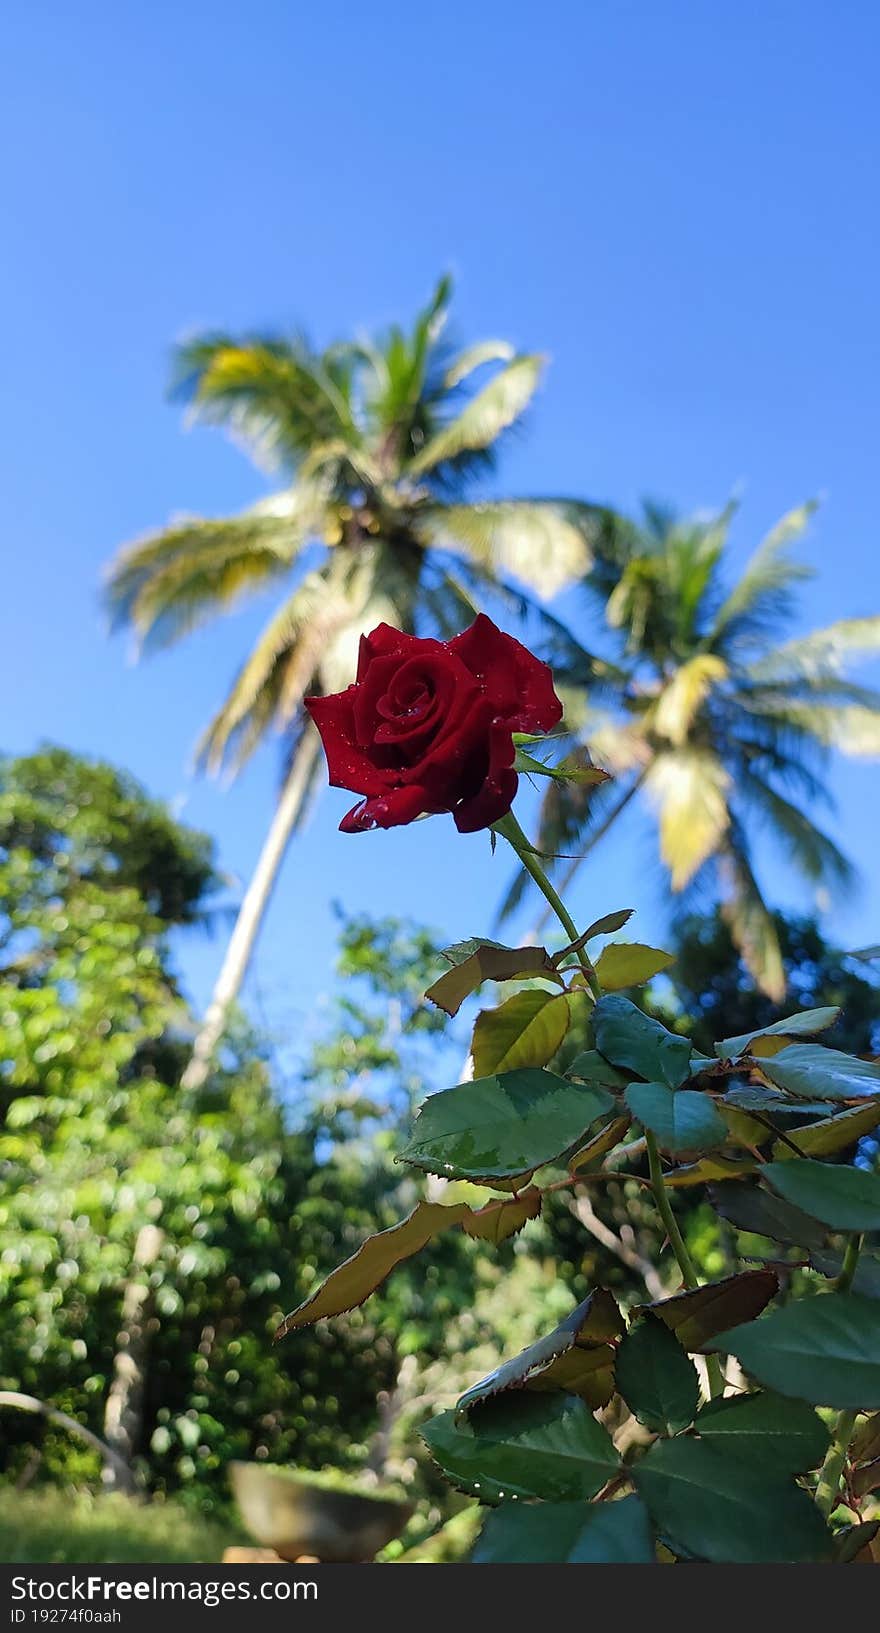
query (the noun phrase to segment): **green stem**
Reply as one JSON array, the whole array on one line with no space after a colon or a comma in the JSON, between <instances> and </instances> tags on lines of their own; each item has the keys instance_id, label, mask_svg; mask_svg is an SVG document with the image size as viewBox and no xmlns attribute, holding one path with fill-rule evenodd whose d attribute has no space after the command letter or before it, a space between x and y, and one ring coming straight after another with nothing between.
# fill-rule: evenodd
<instances>
[{"instance_id":1,"label":"green stem","mask_svg":"<svg viewBox=\"0 0 880 1633\"><path fill-rule=\"evenodd\" d=\"M821 1469L815 1495L816 1505L827 1519L837 1506L840 1490L841 1478L845 1468L850 1441L858 1414L854 1411L843 1411L838 1415L834 1428L832 1440Z\"/></svg>"},{"instance_id":2,"label":"green stem","mask_svg":"<svg viewBox=\"0 0 880 1633\"><path fill-rule=\"evenodd\" d=\"M579 939L578 929L539 861L535 852L514 814L511 810L507 815L494 825L494 831L504 837L515 852L519 860L543 894L572 943ZM578 955L580 964L589 983L594 999L601 996L601 990L592 965L582 950Z\"/></svg>"},{"instance_id":3,"label":"green stem","mask_svg":"<svg viewBox=\"0 0 880 1633\"><path fill-rule=\"evenodd\" d=\"M689 1290L695 1290L700 1284L696 1270L674 1214L664 1182L659 1150L655 1136L645 1128L645 1141L648 1158L651 1190L671 1247L680 1269L685 1286ZM720 1359L714 1355L706 1355L706 1375L710 1400L723 1394L725 1381Z\"/></svg>"},{"instance_id":4,"label":"green stem","mask_svg":"<svg viewBox=\"0 0 880 1633\"><path fill-rule=\"evenodd\" d=\"M664 1183L659 1151L654 1134L645 1129L645 1138L648 1157L651 1189L671 1246L679 1266L685 1286L689 1290L695 1290L699 1285L697 1273L674 1215Z\"/></svg>"},{"instance_id":5,"label":"green stem","mask_svg":"<svg viewBox=\"0 0 880 1633\"><path fill-rule=\"evenodd\" d=\"M845 1469L849 1447L858 1415L857 1411L845 1410L838 1414L833 1426L831 1443L820 1471L815 1496L816 1504L827 1519L836 1508L840 1494L841 1480ZM863 1242L863 1235L851 1235L848 1241L841 1270L833 1285L835 1291L847 1292L852 1286Z\"/></svg>"},{"instance_id":6,"label":"green stem","mask_svg":"<svg viewBox=\"0 0 880 1633\"><path fill-rule=\"evenodd\" d=\"M863 1242L863 1237L860 1233L849 1237L841 1270L834 1282L834 1290L846 1292L851 1289L854 1279Z\"/></svg>"}]
</instances>

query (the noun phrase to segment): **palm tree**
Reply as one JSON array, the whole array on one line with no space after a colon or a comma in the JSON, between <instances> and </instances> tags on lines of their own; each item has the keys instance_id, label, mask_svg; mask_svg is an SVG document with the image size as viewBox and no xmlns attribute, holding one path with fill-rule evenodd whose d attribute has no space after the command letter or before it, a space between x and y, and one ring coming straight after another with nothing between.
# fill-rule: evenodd
<instances>
[{"instance_id":1,"label":"palm tree","mask_svg":"<svg viewBox=\"0 0 880 1633\"><path fill-rule=\"evenodd\" d=\"M178 348L175 386L199 419L226 427L283 477L282 489L236 516L219 519L185 518L123 549L110 567L108 594L114 625L131 627L143 649L167 646L252 593L274 588L279 601L200 742L199 762L209 769L236 772L273 730L282 734L287 762L281 794L242 906L183 1082L193 1088L204 1080L244 974L285 850L319 772L318 738L300 706L305 695L345 687L354 673L359 635L384 620L411 631L447 637L472 620L485 593L504 594L524 614L535 608L530 591L543 599L582 575L587 565L591 508L568 500L466 499L472 480L493 470L500 437L522 417L539 383L544 359L491 339L454 353L443 336L452 288L444 278L408 333L395 326L375 339L341 343L319 353L302 337L206 335ZM559 661L591 666L561 625L541 608L540 619ZM474 376L491 369L481 386Z\"/></svg>"},{"instance_id":2,"label":"palm tree","mask_svg":"<svg viewBox=\"0 0 880 1633\"><path fill-rule=\"evenodd\" d=\"M658 819L660 852L675 893L714 869L735 940L761 989L778 1000L784 996L784 974L778 936L757 879L752 857L754 834L763 825L787 848L790 859L809 882L840 890L853 882L853 866L813 818L816 807L834 805L822 774L831 751L874 757L880 754L880 692L856 683L846 673L847 660L880 651L880 616L852 618L783 642L782 636L794 610L793 587L812 571L792 557L791 547L816 507L809 503L785 516L762 542L737 580L725 572L732 505L710 520L678 520L668 511L648 505L639 524L606 511L592 539L594 560L584 584L617 648L617 664L627 675L612 708L596 708L590 694L568 695L565 723L617 777L596 791L553 782L542 806L537 847L549 856L570 852L587 836L586 847L565 870L565 885L631 801L643 794ZM504 909L512 907L527 882L522 875L515 882Z\"/></svg>"}]
</instances>

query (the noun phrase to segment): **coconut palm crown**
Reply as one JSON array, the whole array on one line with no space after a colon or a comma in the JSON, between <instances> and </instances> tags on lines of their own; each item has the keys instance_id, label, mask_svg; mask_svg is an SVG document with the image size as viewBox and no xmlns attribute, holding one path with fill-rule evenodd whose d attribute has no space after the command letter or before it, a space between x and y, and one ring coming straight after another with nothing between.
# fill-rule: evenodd
<instances>
[{"instance_id":1,"label":"coconut palm crown","mask_svg":"<svg viewBox=\"0 0 880 1633\"><path fill-rule=\"evenodd\" d=\"M731 570L728 532L735 506L709 519L682 520L656 506L647 506L638 524L605 511L593 543L594 560L583 584L627 679L610 707L598 709L589 693L567 694L566 721L616 779L595 791L553 782L543 802L537 845L544 854L576 853L566 867L566 882L632 799L643 794L658 822L660 853L675 893L714 872L736 942L761 988L779 1000L784 994L783 966L776 930L756 874L752 849L760 827L785 846L789 859L811 885L839 892L853 882L853 866L814 817L834 805L823 774L832 750L858 756L880 756L880 691L858 683L848 672L851 661L880 651L880 616L852 617L787 641L783 635L795 612L795 586L812 571L791 553L815 506L809 503L787 514L766 537L738 576ZM526 882L518 878L506 906L512 905Z\"/></svg>"},{"instance_id":2,"label":"coconut palm crown","mask_svg":"<svg viewBox=\"0 0 880 1633\"><path fill-rule=\"evenodd\" d=\"M491 499L467 502L472 482L493 472L501 436L520 420L538 387L544 360L492 339L455 352L445 335L452 285L444 278L408 333L395 325L375 339L359 339L316 351L304 337L205 335L180 346L175 357L175 386L197 419L225 427L282 480L279 490L235 516L213 519L186 517L122 549L110 568L107 595L114 625L130 627L145 650L167 646L254 593L273 588L278 596L267 625L248 654L202 738L199 758L207 768L237 770L272 731L281 732L288 758L287 781L232 942L214 1002L214 1036L196 1045L205 1062L218 1041L229 1002L236 995L284 850L318 772L317 738L301 710L305 694L339 690L353 678L360 635L384 620L407 631L449 637L471 622L486 595L494 594L539 617L547 657L590 678L591 660L539 603L586 571L594 514L589 506L565 499Z\"/></svg>"}]
</instances>

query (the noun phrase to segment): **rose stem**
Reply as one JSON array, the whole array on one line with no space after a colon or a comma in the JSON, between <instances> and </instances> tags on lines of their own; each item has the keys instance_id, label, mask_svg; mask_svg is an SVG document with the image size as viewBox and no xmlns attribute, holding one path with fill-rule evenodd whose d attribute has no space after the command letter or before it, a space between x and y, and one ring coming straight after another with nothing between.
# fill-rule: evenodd
<instances>
[{"instance_id":1,"label":"rose stem","mask_svg":"<svg viewBox=\"0 0 880 1633\"><path fill-rule=\"evenodd\" d=\"M645 1129L645 1140L649 1162L650 1184L656 1205L687 1289L694 1290L700 1285L695 1268L674 1215L663 1180L659 1151L654 1135ZM546 874L514 814L510 812L495 825L493 829L508 841L523 866L543 893L572 942L579 940L577 927ZM706 1367L710 1398L723 1392L725 1381L718 1356L707 1356ZM595 1000L601 996L601 987L590 960L582 953L579 958Z\"/></svg>"},{"instance_id":2,"label":"rose stem","mask_svg":"<svg viewBox=\"0 0 880 1633\"><path fill-rule=\"evenodd\" d=\"M495 831L508 841L523 866L548 901L572 943L579 939L579 933L574 922L543 868L514 814L510 812L493 826ZM592 965L582 949L577 956L595 1000L601 996L601 988Z\"/></svg>"},{"instance_id":3,"label":"rose stem","mask_svg":"<svg viewBox=\"0 0 880 1633\"><path fill-rule=\"evenodd\" d=\"M849 1447L858 1413L851 1410L843 1410L838 1414L833 1427L831 1443L820 1471L815 1496L816 1504L827 1519L836 1507ZM847 1292L851 1288L857 1267L863 1239L861 1235L851 1235L848 1242L841 1271L833 1285L833 1290Z\"/></svg>"}]
</instances>

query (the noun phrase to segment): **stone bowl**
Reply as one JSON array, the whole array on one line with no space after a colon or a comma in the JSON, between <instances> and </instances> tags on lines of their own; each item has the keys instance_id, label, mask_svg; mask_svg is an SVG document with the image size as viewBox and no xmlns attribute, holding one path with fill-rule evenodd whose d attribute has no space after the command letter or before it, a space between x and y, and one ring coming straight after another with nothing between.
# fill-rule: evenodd
<instances>
[{"instance_id":1,"label":"stone bowl","mask_svg":"<svg viewBox=\"0 0 880 1633\"><path fill-rule=\"evenodd\" d=\"M402 1531L413 1511L413 1505L386 1496L327 1486L308 1473L234 1460L229 1466L233 1490L243 1521L257 1541L291 1563L305 1555L327 1563L367 1563Z\"/></svg>"}]
</instances>

